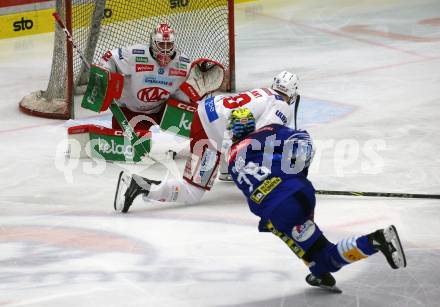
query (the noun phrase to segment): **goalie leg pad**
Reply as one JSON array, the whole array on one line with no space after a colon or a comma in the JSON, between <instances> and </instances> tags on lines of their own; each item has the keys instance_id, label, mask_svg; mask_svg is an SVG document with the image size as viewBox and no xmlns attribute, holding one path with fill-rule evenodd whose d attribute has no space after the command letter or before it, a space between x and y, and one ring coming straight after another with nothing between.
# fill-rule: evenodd
<instances>
[{"instance_id":1,"label":"goalie leg pad","mask_svg":"<svg viewBox=\"0 0 440 307\"><path fill-rule=\"evenodd\" d=\"M69 141L77 141L80 147L80 152L79 156L74 154L70 157L86 157L97 158L112 161L141 162L141 156L137 154L134 148L129 141L123 134L122 130L110 129L105 127L94 125L80 125L71 127L68 130ZM137 135L141 137L144 147L149 151L151 147L151 134L147 131L136 131ZM72 150L73 154L79 150Z\"/></svg>"},{"instance_id":2,"label":"goalie leg pad","mask_svg":"<svg viewBox=\"0 0 440 307\"><path fill-rule=\"evenodd\" d=\"M197 105L192 103L186 103L173 99L167 99L166 106L160 124L160 128L165 131L172 132L178 135L188 138L190 137L191 126L195 112L197 112Z\"/></svg>"},{"instance_id":3,"label":"goalie leg pad","mask_svg":"<svg viewBox=\"0 0 440 307\"><path fill-rule=\"evenodd\" d=\"M205 190L210 190L213 184L217 174L220 157L220 152L206 146L205 146L196 154L192 153L188 159L185 168L183 178L189 183Z\"/></svg>"},{"instance_id":4,"label":"goalie leg pad","mask_svg":"<svg viewBox=\"0 0 440 307\"><path fill-rule=\"evenodd\" d=\"M207 135L201 123L197 112L195 112L193 120L190 135L190 156L187 161L186 164L183 177L187 182L205 190L210 190L215 180L217 174L220 161L221 152L217 151L215 144L212 144Z\"/></svg>"}]
</instances>

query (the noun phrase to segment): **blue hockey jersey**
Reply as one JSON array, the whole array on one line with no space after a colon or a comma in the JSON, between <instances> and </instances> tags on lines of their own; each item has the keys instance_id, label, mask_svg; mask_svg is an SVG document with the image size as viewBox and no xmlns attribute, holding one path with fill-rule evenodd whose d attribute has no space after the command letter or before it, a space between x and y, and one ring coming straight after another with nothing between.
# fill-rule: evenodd
<instances>
[{"instance_id":1,"label":"blue hockey jersey","mask_svg":"<svg viewBox=\"0 0 440 307\"><path fill-rule=\"evenodd\" d=\"M283 125L273 124L259 129L233 145L229 153L229 171L235 183L246 196L251 211L265 220L275 208L284 200L296 192L311 184L307 178L308 168L313 157L314 151L310 136L306 130L294 130Z\"/></svg>"}]
</instances>

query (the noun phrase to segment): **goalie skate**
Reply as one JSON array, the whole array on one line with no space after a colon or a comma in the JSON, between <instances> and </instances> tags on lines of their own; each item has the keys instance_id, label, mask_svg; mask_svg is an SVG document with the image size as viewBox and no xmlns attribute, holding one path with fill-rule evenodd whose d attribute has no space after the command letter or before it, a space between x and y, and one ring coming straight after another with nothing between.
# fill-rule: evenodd
<instances>
[{"instance_id":1,"label":"goalie skate","mask_svg":"<svg viewBox=\"0 0 440 307\"><path fill-rule=\"evenodd\" d=\"M119 175L116 191L114 202L114 209L119 212L126 213L131 206L134 200L138 195L143 194L146 196L150 193L151 184L158 184L161 182L147 179L135 174L132 176L126 172L122 171Z\"/></svg>"},{"instance_id":2,"label":"goalie skate","mask_svg":"<svg viewBox=\"0 0 440 307\"><path fill-rule=\"evenodd\" d=\"M390 266L394 269L405 267L407 264L405 255L395 226L391 225L386 228L378 230L368 236L370 241L376 249L380 250L385 256Z\"/></svg>"},{"instance_id":3,"label":"goalie skate","mask_svg":"<svg viewBox=\"0 0 440 307\"><path fill-rule=\"evenodd\" d=\"M324 273L326 274L323 274L319 277L317 277L312 274L307 275L306 279L305 279L308 284L312 286L318 287L325 290L335 293L342 293L342 290L338 287L336 285L336 281L333 276L329 273Z\"/></svg>"}]
</instances>

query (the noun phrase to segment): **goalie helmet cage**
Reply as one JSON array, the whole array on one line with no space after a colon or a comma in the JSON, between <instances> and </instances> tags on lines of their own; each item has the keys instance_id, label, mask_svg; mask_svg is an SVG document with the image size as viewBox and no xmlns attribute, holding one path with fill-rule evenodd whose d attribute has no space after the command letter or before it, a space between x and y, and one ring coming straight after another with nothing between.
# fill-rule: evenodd
<instances>
[{"instance_id":1,"label":"goalie helmet cage","mask_svg":"<svg viewBox=\"0 0 440 307\"><path fill-rule=\"evenodd\" d=\"M159 23L167 23L176 30L176 45L193 60L204 57L215 60L223 64L226 70L225 77L221 90L229 92L235 90L234 17L234 0L71 0L55 0L55 6L58 13L65 22L67 28L72 35L75 43L83 52L88 63L96 62L106 51L121 47L136 44L149 44L150 34ZM53 56L50 77L46 91L36 91L24 97L19 104L19 109L28 114L47 118L64 119L73 118L73 95L84 93L88 80L88 73L84 64L76 53L60 27L56 26L54 40Z\"/></svg>"}]
</instances>

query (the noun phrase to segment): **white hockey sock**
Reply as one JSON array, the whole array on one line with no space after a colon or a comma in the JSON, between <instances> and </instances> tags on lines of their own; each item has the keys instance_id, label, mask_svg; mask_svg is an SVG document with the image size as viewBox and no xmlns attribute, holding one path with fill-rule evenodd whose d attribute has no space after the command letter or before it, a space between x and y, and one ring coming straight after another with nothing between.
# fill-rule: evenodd
<instances>
[{"instance_id":1,"label":"white hockey sock","mask_svg":"<svg viewBox=\"0 0 440 307\"><path fill-rule=\"evenodd\" d=\"M169 179L163 180L161 184L157 186L153 185L152 189L147 197L144 197L144 200L154 200L164 202L179 202L187 204L194 204L199 202L204 194L205 190L188 183L182 179L175 179L167 178Z\"/></svg>"}]
</instances>

